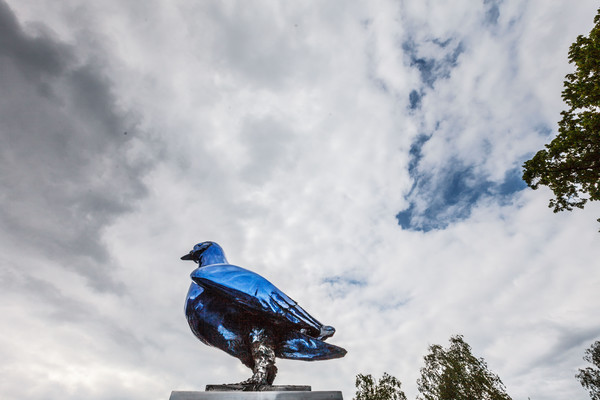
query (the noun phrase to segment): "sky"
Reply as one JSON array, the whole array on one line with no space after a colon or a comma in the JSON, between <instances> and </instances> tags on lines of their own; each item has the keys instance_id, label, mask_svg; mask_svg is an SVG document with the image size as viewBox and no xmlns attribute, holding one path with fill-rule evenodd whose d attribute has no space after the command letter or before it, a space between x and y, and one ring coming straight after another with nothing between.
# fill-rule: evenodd
<instances>
[{"instance_id":1,"label":"sky","mask_svg":"<svg viewBox=\"0 0 600 400\"><path fill-rule=\"evenodd\" d=\"M564 75L574 70L567 62L568 45L591 29L598 4L593 0L319 1L101 1L0 0L0 318L0 396L4 399L166 400L172 390L203 390L206 384L243 381L252 373L235 358L199 342L187 327L183 306L194 264L178 259L196 243L212 239L223 247L229 261L265 276L320 321L338 329L330 342L349 350L343 359L318 362L279 360L276 384L312 385L313 390L341 390L347 400L354 396L355 374L396 375L409 399L417 396L417 378L429 345L447 345L451 335L462 334L477 357L483 357L514 399L585 399L589 396L574 377L589 346L600 337L598 306L600 299L600 207L594 203L581 210L555 214L547 206L552 193L546 188L532 191L521 181L521 164L554 137L564 104L560 96Z\"/></svg>"}]
</instances>

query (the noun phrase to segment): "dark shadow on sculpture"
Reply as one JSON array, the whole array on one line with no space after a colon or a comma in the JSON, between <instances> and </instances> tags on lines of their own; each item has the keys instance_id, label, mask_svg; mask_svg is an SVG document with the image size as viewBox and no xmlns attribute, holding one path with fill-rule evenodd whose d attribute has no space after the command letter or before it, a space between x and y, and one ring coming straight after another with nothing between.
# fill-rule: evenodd
<instances>
[{"instance_id":1,"label":"dark shadow on sculpture","mask_svg":"<svg viewBox=\"0 0 600 400\"><path fill-rule=\"evenodd\" d=\"M235 385L245 390L259 390L266 385L272 385L277 372L275 357L308 361L333 359L343 357L346 353L345 349L323 342L335 333L334 327L323 325L304 310L293 300L263 277L255 273L228 263L221 247L212 241L196 244L193 249L180 259L193 261L200 265L191 274L192 282L188 292L185 308L186 317L193 333L205 344L216 347L239 359L245 365L253 371L252 377L245 381Z\"/></svg>"}]
</instances>

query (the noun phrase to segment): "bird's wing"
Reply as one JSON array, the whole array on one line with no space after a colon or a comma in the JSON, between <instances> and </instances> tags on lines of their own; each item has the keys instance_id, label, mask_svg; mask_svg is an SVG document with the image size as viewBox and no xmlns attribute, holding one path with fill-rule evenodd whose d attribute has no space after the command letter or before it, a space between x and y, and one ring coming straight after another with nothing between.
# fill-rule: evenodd
<instances>
[{"instance_id":1,"label":"bird's wing","mask_svg":"<svg viewBox=\"0 0 600 400\"><path fill-rule=\"evenodd\" d=\"M268 315L275 318L284 318L293 324L306 329L308 333L316 337L320 332L322 324L311 316L292 299L263 277L251 271L229 264L217 264L198 268L191 273L192 280L201 286L214 289L227 297L253 311Z\"/></svg>"}]
</instances>

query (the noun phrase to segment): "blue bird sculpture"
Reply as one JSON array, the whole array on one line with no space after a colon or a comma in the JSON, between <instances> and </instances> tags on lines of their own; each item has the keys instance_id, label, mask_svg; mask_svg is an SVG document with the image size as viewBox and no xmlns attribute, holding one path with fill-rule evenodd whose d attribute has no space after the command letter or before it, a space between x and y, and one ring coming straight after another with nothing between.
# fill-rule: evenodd
<instances>
[{"instance_id":1,"label":"blue bird sculpture","mask_svg":"<svg viewBox=\"0 0 600 400\"><path fill-rule=\"evenodd\" d=\"M192 332L205 344L216 347L239 359L245 365L253 371L252 377L240 384L247 390L256 390L265 385L272 385L276 374L275 357L307 361L332 359L343 357L346 353L345 349L323 342L335 333L334 327L323 325L304 310L293 300L267 280L258 274L237 266L229 264L221 247L216 243L207 241L195 245L193 249L180 259L194 261L199 265L191 274L192 282L189 289L185 306L185 313Z\"/></svg>"}]
</instances>

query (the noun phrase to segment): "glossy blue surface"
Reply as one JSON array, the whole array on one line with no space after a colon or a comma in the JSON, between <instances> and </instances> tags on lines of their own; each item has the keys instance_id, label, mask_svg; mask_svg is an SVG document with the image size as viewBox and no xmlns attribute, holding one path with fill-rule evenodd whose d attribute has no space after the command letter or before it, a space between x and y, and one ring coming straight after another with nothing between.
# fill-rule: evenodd
<instances>
[{"instance_id":1,"label":"glossy blue surface","mask_svg":"<svg viewBox=\"0 0 600 400\"><path fill-rule=\"evenodd\" d=\"M263 277L251 271L228 263L221 247L213 242L204 242L196 245L193 250L181 259L192 260L200 265L191 274L192 281L188 293L185 308L186 317L193 333L205 344L216 347L239 359L251 369L254 365L250 348L251 335L252 329L264 329L273 345L276 357L301 360L324 360L342 357L347 353L345 349L323 342L336 331L332 327L324 326L304 310L292 299Z\"/></svg>"}]
</instances>

